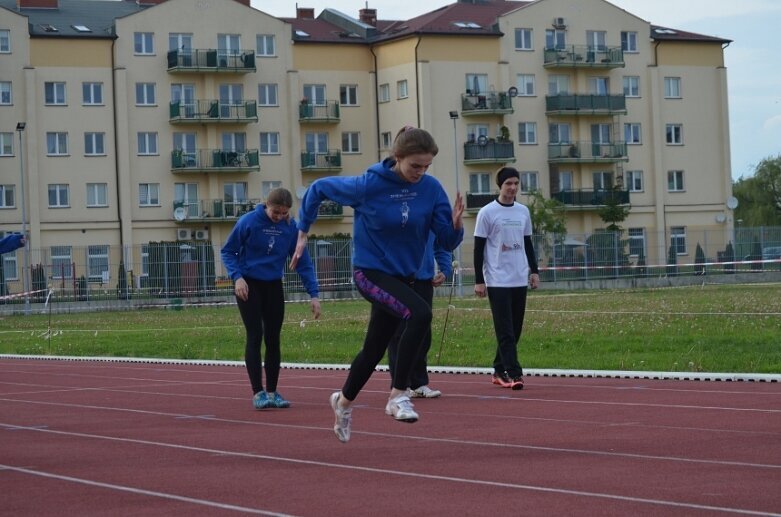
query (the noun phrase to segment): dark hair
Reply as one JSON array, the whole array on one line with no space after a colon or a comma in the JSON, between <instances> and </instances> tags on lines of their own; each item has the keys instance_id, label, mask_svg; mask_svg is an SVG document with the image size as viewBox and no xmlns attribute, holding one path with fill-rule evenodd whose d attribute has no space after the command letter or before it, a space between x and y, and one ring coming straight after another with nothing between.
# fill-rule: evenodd
<instances>
[{"instance_id":1,"label":"dark hair","mask_svg":"<svg viewBox=\"0 0 781 517\"><path fill-rule=\"evenodd\" d=\"M520 174L515 168L509 167L502 167L497 171L496 176L496 183L500 188L506 180L512 177L520 179Z\"/></svg>"},{"instance_id":2,"label":"dark hair","mask_svg":"<svg viewBox=\"0 0 781 517\"><path fill-rule=\"evenodd\" d=\"M266 201L266 205L283 206L287 208L292 208L293 200L291 192L284 188L275 188L270 191L267 197Z\"/></svg>"},{"instance_id":3,"label":"dark hair","mask_svg":"<svg viewBox=\"0 0 781 517\"><path fill-rule=\"evenodd\" d=\"M432 136L425 130L410 126L406 126L397 133L393 145L392 154L395 159L401 159L414 154L429 154L436 156L439 150L437 145Z\"/></svg>"}]
</instances>

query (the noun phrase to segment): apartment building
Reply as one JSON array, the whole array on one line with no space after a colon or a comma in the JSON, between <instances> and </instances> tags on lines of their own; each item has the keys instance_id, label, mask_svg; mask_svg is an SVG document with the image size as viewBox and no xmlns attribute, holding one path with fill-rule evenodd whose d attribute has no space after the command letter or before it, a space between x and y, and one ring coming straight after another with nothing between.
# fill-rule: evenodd
<instances>
[{"instance_id":1,"label":"apartment building","mask_svg":"<svg viewBox=\"0 0 781 517\"><path fill-rule=\"evenodd\" d=\"M453 196L457 189L466 194L466 235L471 235L477 210L493 198L493 171L508 163L522 171L522 203L533 189L565 203L569 233L586 234L604 226L596 211L611 197L632 209L624 224L633 250L642 249L651 262L664 263L664 250L673 242L681 254L693 256L692 229L706 229L727 241L732 230L725 203L731 192L726 71L722 52L728 40L656 26L602 0L564 1L462 0L410 20L383 20L368 5L354 16L329 9L320 12L300 7L295 18L275 18L241 0L149 0L140 2L96 0L0 0L0 232L20 231L24 204L32 247L41 251L34 261L49 265L84 263L91 282L111 274L120 259L143 275L147 243L174 240L222 243L236 220L276 186L285 186L300 197L308 184L321 176L357 174L387 154L397 130L410 123L431 131L441 150L430 170ZM351 233L352 221L350 208L327 203L314 234ZM18 256L6 255L6 278L17 278Z\"/></svg>"}]
</instances>

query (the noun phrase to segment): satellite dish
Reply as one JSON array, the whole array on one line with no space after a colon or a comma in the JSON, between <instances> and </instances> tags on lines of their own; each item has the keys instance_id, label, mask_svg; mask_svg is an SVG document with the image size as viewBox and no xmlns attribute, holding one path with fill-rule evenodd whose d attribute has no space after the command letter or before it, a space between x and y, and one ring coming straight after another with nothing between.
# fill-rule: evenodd
<instances>
[{"instance_id":1,"label":"satellite dish","mask_svg":"<svg viewBox=\"0 0 781 517\"><path fill-rule=\"evenodd\" d=\"M303 199L307 189L306 187L301 186L296 189L296 195L298 199Z\"/></svg>"},{"instance_id":2,"label":"satellite dish","mask_svg":"<svg viewBox=\"0 0 781 517\"><path fill-rule=\"evenodd\" d=\"M717 214L716 213L715 219L717 223L723 223L726 221L726 217L725 214L721 213Z\"/></svg>"},{"instance_id":3,"label":"satellite dish","mask_svg":"<svg viewBox=\"0 0 781 517\"><path fill-rule=\"evenodd\" d=\"M738 200L735 196L730 196L726 201L726 206L731 210L735 210L738 206Z\"/></svg>"},{"instance_id":4,"label":"satellite dish","mask_svg":"<svg viewBox=\"0 0 781 517\"><path fill-rule=\"evenodd\" d=\"M175 209L173 215L175 220L179 222L183 221L186 219L187 215L185 208L180 206Z\"/></svg>"}]
</instances>

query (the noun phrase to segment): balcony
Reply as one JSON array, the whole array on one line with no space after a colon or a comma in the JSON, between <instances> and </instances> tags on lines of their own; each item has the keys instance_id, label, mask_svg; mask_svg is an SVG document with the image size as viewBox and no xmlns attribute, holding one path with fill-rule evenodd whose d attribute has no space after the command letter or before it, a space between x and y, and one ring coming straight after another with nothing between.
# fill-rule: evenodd
<instances>
[{"instance_id":1,"label":"balcony","mask_svg":"<svg viewBox=\"0 0 781 517\"><path fill-rule=\"evenodd\" d=\"M511 163L515 162L513 142L508 140L498 141L481 137L475 142L468 142L464 144L464 164L480 164L484 163L488 164Z\"/></svg>"},{"instance_id":2,"label":"balcony","mask_svg":"<svg viewBox=\"0 0 781 517\"><path fill-rule=\"evenodd\" d=\"M330 200L326 200L321 203L318 209L318 218L323 219L338 219L343 217L343 207L342 205Z\"/></svg>"},{"instance_id":3,"label":"balcony","mask_svg":"<svg viewBox=\"0 0 781 517\"><path fill-rule=\"evenodd\" d=\"M324 153L314 152L301 152L301 170L306 171L333 172L341 171L342 167L341 162L341 151L334 149Z\"/></svg>"},{"instance_id":4,"label":"balcony","mask_svg":"<svg viewBox=\"0 0 781 517\"><path fill-rule=\"evenodd\" d=\"M583 45L573 45L558 49L544 49L544 68L590 68L611 69L625 66L622 47L608 47L606 46L594 47Z\"/></svg>"},{"instance_id":5,"label":"balcony","mask_svg":"<svg viewBox=\"0 0 781 517\"><path fill-rule=\"evenodd\" d=\"M340 106L338 101L327 101L326 103L320 104L313 104L306 102L301 102L299 106L299 121L302 123L338 123L340 120Z\"/></svg>"},{"instance_id":6,"label":"balcony","mask_svg":"<svg viewBox=\"0 0 781 517\"><path fill-rule=\"evenodd\" d=\"M603 143L585 142L573 142L571 143L548 144L548 159L549 163L613 163L623 161L628 161L626 142Z\"/></svg>"},{"instance_id":7,"label":"balcony","mask_svg":"<svg viewBox=\"0 0 781 517\"><path fill-rule=\"evenodd\" d=\"M255 55L254 50L225 50L203 49L178 49L167 52L167 71L173 73L191 73L195 72L214 73L249 73L256 72Z\"/></svg>"},{"instance_id":8,"label":"balcony","mask_svg":"<svg viewBox=\"0 0 781 517\"><path fill-rule=\"evenodd\" d=\"M465 209L468 211L477 211L483 207L497 198L497 193L474 193L466 192L466 201Z\"/></svg>"},{"instance_id":9,"label":"balcony","mask_svg":"<svg viewBox=\"0 0 781 517\"><path fill-rule=\"evenodd\" d=\"M169 123L174 124L203 123L218 123L245 124L258 122L257 107L256 101L240 101L236 103L229 103L216 100L197 100L190 103L179 101L171 102L169 106Z\"/></svg>"},{"instance_id":10,"label":"balcony","mask_svg":"<svg viewBox=\"0 0 781 517\"><path fill-rule=\"evenodd\" d=\"M192 152L177 150L171 152L171 172L176 173L217 172L254 172L260 170L259 161L259 153L258 149L238 151L219 149L199 149Z\"/></svg>"},{"instance_id":11,"label":"balcony","mask_svg":"<svg viewBox=\"0 0 781 517\"><path fill-rule=\"evenodd\" d=\"M253 199L229 201L222 199L206 199L195 201L175 201L173 204L173 219L177 222L181 223L190 222L211 222L234 221L244 214L253 211L256 205L260 204L262 201L258 199Z\"/></svg>"},{"instance_id":12,"label":"balcony","mask_svg":"<svg viewBox=\"0 0 781 517\"><path fill-rule=\"evenodd\" d=\"M486 94L474 94L468 91L467 93L461 95L461 113L464 117L485 115L502 114L512 114L514 111L512 104L512 99L506 92L490 92Z\"/></svg>"},{"instance_id":13,"label":"balcony","mask_svg":"<svg viewBox=\"0 0 781 517\"><path fill-rule=\"evenodd\" d=\"M612 201L622 205L628 205L630 202L629 190L607 189L579 189L562 191L552 194L551 198L559 201L569 207L597 208L605 205L607 201Z\"/></svg>"},{"instance_id":14,"label":"balcony","mask_svg":"<svg viewBox=\"0 0 781 517\"><path fill-rule=\"evenodd\" d=\"M546 114L564 116L580 115L605 116L623 114L627 113L625 95L590 95L568 94L566 95L558 95L546 96Z\"/></svg>"}]
</instances>

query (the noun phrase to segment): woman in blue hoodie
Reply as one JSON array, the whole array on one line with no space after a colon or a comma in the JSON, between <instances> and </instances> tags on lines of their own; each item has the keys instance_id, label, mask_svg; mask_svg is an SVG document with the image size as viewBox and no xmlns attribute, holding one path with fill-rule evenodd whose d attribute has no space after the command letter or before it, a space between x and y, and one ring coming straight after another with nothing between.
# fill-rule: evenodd
<instances>
[{"instance_id":1,"label":"woman in blue hoodie","mask_svg":"<svg viewBox=\"0 0 781 517\"><path fill-rule=\"evenodd\" d=\"M433 232L439 244L448 251L455 249L463 239L463 199L458 192L452 210L447 196L440 183L426 172L438 152L438 147L430 134L422 129L405 127L396 136L391 157L373 165L361 176L321 178L312 183L306 191L300 211L298 242L291 264L292 268L304 255L310 226L316 219L320 203L327 199L354 208L354 224L353 279L358 290L371 304L371 315L362 349L354 359L342 390L332 394L330 400L336 418L334 429L339 441L346 442L350 439L352 403L384 355L390 341L401 324L394 377L394 382L385 411L399 421L414 422L419 418L407 393L408 377L432 318L432 308L413 290L415 275L422 263L429 236Z\"/></svg>"},{"instance_id":2,"label":"woman in blue hoodie","mask_svg":"<svg viewBox=\"0 0 781 517\"><path fill-rule=\"evenodd\" d=\"M259 410L273 407L288 408L291 404L276 391L281 364L280 337L284 314L285 301L282 281L286 259L296 251L297 227L289 213L292 206L292 195L287 189L279 188L270 191L265 205L261 204L238 220L221 250L222 261L235 285L235 295L246 333L245 363L253 391L253 407ZM308 254L305 249L297 261L296 270L301 277L305 288L311 297L311 309L315 319L320 317L319 288L313 266ZM265 363L261 360L261 345L264 338L266 346ZM266 389L263 388L262 377L263 365L266 373Z\"/></svg>"}]
</instances>

